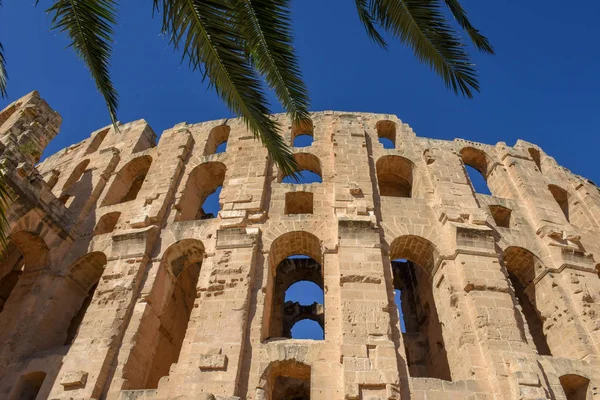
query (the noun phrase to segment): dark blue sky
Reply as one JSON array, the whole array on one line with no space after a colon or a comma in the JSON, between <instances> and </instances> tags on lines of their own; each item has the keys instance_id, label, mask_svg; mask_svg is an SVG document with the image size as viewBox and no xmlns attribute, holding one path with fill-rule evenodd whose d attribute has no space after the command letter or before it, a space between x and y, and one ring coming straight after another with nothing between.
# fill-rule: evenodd
<instances>
[{"instance_id":1,"label":"dark blue sky","mask_svg":"<svg viewBox=\"0 0 600 400\"><path fill-rule=\"evenodd\" d=\"M482 92L471 100L457 97L446 89L440 79L414 59L411 52L399 44L393 44L387 53L370 42L357 18L352 0L305 1L294 1L294 24L296 43L304 76L310 90L313 110L328 109L393 113L412 126L419 136L449 139L457 137L493 144L501 140L512 146L518 137L536 143L566 167L595 181L600 182L600 171L594 161L599 147L598 120L600 105L600 60L598 41L600 37L600 3L590 0L567 6L558 0L538 1L504 0L489 2L462 0L474 24L488 36L497 51L497 56L475 55L480 73ZM197 74L191 73L159 33L159 19L152 20L151 2L144 0L122 1L112 71L120 96L120 120L124 122L140 118L148 120L157 133L181 121L196 122L230 116L228 110ZM48 30L50 21L42 11L51 1L45 0L35 9L33 0L6 0L0 10L0 41L4 44L9 70L9 98L0 102L1 106L36 88L54 109L62 114L64 121L61 133L49 146L47 154L87 137L91 132L109 123L108 113L87 72L71 50L63 51L67 39ZM282 111L273 101L273 112Z\"/></svg>"}]
</instances>

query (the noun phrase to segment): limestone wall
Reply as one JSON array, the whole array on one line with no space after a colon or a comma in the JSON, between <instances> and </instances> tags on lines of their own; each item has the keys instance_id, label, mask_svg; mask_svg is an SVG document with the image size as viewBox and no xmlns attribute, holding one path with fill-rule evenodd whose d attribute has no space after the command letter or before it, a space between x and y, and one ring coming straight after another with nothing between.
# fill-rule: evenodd
<instances>
[{"instance_id":1,"label":"limestone wall","mask_svg":"<svg viewBox=\"0 0 600 400\"><path fill-rule=\"evenodd\" d=\"M292 149L298 165L321 176L322 183L298 184L281 182L284 178L240 119L176 125L158 137L144 120L101 129L34 166L46 145L57 134L61 119L34 91L0 112L0 157L14 199L8 216L10 237L0 268L0 398L15 399L253 399L258 400L311 399L600 399L600 190L594 183L565 169L536 145L519 140L513 148L501 142L493 146L461 140L445 141L417 137L410 127L392 115L328 111L311 114L312 126L292 126L285 115L275 115L288 145L301 133L315 138L311 146ZM314 282L324 290L324 304L304 306L283 301L287 286L302 279ZM324 340L289 339L289 326L306 317L324 326ZM466 164L484 175L492 195L475 193L465 169ZM205 198L221 185L220 211L214 219L201 208ZM394 290L401 290L405 332L401 331ZM395 148L384 148L378 138L391 139ZM217 146L226 140L227 151L216 154ZM293 255L305 255L312 259L287 259Z\"/></svg>"}]
</instances>

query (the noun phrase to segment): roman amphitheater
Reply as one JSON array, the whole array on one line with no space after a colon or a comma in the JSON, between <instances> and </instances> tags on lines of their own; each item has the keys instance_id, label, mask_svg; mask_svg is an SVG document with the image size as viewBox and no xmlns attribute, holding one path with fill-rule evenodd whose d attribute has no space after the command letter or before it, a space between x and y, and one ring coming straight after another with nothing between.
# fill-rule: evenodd
<instances>
[{"instance_id":1,"label":"roman amphitheater","mask_svg":"<svg viewBox=\"0 0 600 400\"><path fill-rule=\"evenodd\" d=\"M312 113L312 124L292 126L285 115L275 115L290 146L298 135L309 135L312 145L292 148L300 169L314 172L321 183L289 183L239 119L179 124L157 136L144 120L106 127L38 164L43 150L58 132L62 119L35 91L9 105L0 114L1 161L13 199L8 215L8 239L0 270L0 399L221 399L286 400L399 399L403 400L600 399L600 189L592 182L570 172L534 144L519 140L514 146L421 138L394 115L329 111ZM297 281L313 282L323 290L324 301L308 304L286 301L286 290ZM292 326L309 319L323 328L324 340L293 339ZM466 172L469 165L484 177L492 195L476 193ZM221 186L219 212L213 216L202 207L206 198ZM216 151L226 141L226 152Z\"/></svg>"}]
</instances>

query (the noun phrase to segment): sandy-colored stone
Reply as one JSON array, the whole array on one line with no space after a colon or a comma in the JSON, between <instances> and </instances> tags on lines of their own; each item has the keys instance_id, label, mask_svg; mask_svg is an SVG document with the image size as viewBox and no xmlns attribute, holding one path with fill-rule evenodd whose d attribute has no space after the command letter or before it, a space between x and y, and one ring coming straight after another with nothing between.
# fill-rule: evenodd
<instances>
[{"instance_id":1,"label":"sandy-colored stone","mask_svg":"<svg viewBox=\"0 0 600 400\"><path fill-rule=\"evenodd\" d=\"M8 216L8 242L0 269L0 399L226 399L281 400L304 399L569 399L600 399L600 191L594 183L561 167L538 146L519 140L512 148L503 143L488 145L462 140L446 141L417 137L409 126L392 115L330 111L311 113L312 123L293 127L285 115L275 115L287 144L303 133L315 138L311 146L292 149L297 163L320 176L322 183L289 184L240 119L178 124L162 133L160 141L144 119L98 130L87 139L58 152L36 166L45 147L59 131L60 117L34 91L0 111L0 158L13 199ZM324 304L285 301L285 290L301 279L312 282L324 290ZM290 339L292 326L307 318L324 328L324 340ZM464 166L474 167L485 177L492 196L474 193ZM207 215L201 204L221 185L219 214ZM404 333L394 299L394 290L400 291ZM394 148L385 150L378 138L392 140ZM227 141L227 152L215 154L218 144Z\"/></svg>"}]
</instances>

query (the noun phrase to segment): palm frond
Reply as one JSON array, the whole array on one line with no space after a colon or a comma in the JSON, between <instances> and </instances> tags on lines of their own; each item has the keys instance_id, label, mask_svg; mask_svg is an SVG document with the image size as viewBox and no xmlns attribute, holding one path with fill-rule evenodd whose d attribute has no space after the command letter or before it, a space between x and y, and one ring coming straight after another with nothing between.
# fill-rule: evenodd
<instances>
[{"instance_id":1,"label":"palm frond","mask_svg":"<svg viewBox=\"0 0 600 400\"><path fill-rule=\"evenodd\" d=\"M472 90L479 91L479 86L476 72L463 43L458 35L449 25L441 9L438 0L376 0L376 15L381 22L383 27L412 48L417 58L428 66L442 78L446 85L455 92L470 98L474 95Z\"/></svg>"},{"instance_id":2,"label":"palm frond","mask_svg":"<svg viewBox=\"0 0 600 400\"><path fill-rule=\"evenodd\" d=\"M6 60L4 54L4 49L1 43L0 44L0 97L4 98L7 97L7 84L8 76L6 68Z\"/></svg>"},{"instance_id":3,"label":"palm frond","mask_svg":"<svg viewBox=\"0 0 600 400\"><path fill-rule=\"evenodd\" d=\"M296 170L296 164L289 149L278 132L279 128L278 124L270 118L268 104L259 78L248 60L240 27L235 22L235 11L230 2L214 0L154 0L154 8L163 12L163 31L168 34L173 45L181 50L193 69L198 69L202 71L231 110L242 118L255 137L260 138L274 161L286 175Z\"/></svg>"},{"instance_id":4,"label":"palm frond","mask_svg":"<svg viewBox=\"0 0 600 400\"><path fill-rule=\"evenodd\" d=\"M374 5L373 1L367 0L355 0L355 2L359 18L366 30L369 37L378 45L384 49L387 49L387 44L385 40L378 30L376 26L379 23L373 14L374 10Z\"/></svg>"},{"instance_id":5,"label":"palm frond","mask_svg":"<svg viewBox=\"0 0 600 400\"><path fill-rule=\"evenodd\" d=\"M479 32L470 22L464 9L458 0L445 0L446 5L447 5L454 17L462 28L466 30L471 40L476 48L481 51L488 54L496 54L488 39Z\"/></svg>"},{"instance_id":6,"label":"palm frond","mask_svg":"<svg viewBox=\"0 0 600 400\"><path fill-rule=\"evenodd\" d=\"M252 61L260 73L264 75L266 82L274 91L278 99L289 114L293 122L298 124L309 121L309 100L308 91L302 79L298 62L292 42L290 19L290 0L237 0L235 7L235 23L240 25L240 31Z\"/></svg>"},{"instance_id":7,"label":"palm frond","mask_svg":"<svg viewBox=\"0 0 600 400\"><path fill-rule=\"evenodd\" d=\"M116 9L117 1L113 0L58 0L46 12L53 15L52 28L62 33L66 32L71 40L69 47L73 47L78 56L85 62L95 82L98 89L104 98L113 124L116 128L117 118L118 96L115 88L111 80L109 71L114 31L113 27L116 23Z\"/></svg>"}]
</instances>

